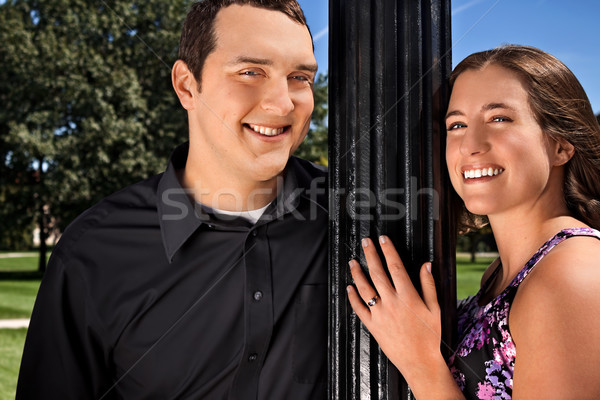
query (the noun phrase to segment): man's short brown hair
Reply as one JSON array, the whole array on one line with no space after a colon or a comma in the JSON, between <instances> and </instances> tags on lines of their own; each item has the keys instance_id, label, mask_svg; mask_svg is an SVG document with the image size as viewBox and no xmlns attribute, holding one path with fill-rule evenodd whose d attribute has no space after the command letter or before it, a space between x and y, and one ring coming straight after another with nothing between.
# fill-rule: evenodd
<instances>
[{"instance_id":1,"label":"man's short brown hair","mask_svg":"<svg viewBox=\"0 0 600 400\"><path fill-rule=\"evenodd\" d=\"M214 30L214 25L217 14L221 9L234 4L241 5L249 5L255 7L282 12L294 21L308 28L304 14L300 6L296 0L202 0L192 5L184 23L180 40L178 58L185 62L198 83L198 90L200 90L201 78L203 66L207 57L216 48L216 38Z\"/></svg>"}]
</instances>

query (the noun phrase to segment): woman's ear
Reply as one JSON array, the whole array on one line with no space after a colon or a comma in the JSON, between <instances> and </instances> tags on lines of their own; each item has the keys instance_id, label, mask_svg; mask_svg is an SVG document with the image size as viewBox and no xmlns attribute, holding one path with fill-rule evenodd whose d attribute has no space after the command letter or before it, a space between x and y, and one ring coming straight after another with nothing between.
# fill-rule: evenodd
<instances>
[{"instance_id":1,"label":"woman's ear","mask_svg":"<svg viewBox=\"0 0 600 400\"><path fill-rule=\"evenodd\" d=\"M558 138L560 139L555 140L554 153L554 161L553 166L560 166L565 164L573 157L575 150L574 146L569 142L562 138Z\"/></svg>"},{"instance_id":2,"label":"woman's ear","mask_svg":"<svg viewBox=\"0 0 600 400\"><path fill-rule=\"evenodd\" d=\"M192 110L195 106L194 97L197 93L195 89L197 86L196 81L192 73L189 69L185 62L181 60L177 60L172 69L172 84L182 106L187 110Z\"/></svg>"}]
</instances>

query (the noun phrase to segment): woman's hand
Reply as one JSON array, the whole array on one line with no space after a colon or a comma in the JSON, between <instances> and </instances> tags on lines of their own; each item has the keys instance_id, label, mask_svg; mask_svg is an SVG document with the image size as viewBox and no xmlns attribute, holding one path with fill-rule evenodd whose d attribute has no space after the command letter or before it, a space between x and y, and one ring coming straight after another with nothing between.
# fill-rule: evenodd
<instances>
[{"instance_id":1,"label":"woman's hand","mask_svg":"<svg viewBox=\"0 0 600 400\"><path fill-rule=\"evenodd\" d=\"M420 276L424 302L415 289L397 252L387 236L380 236L380 243L393 283L389 281L373 243L370 239L363 239L362 243L371 278L376 288L371 287L356 260L350 261L351 271L358 293L352 286L348 286L348 296L353 309L377 341L388 358L399 370L407 381L417 398L463 398L453 379L440 351L441 331L440 309L437 299L435 284L431 271L431 264L427 263L422 266Z\"/></svg>"}]
</instances>

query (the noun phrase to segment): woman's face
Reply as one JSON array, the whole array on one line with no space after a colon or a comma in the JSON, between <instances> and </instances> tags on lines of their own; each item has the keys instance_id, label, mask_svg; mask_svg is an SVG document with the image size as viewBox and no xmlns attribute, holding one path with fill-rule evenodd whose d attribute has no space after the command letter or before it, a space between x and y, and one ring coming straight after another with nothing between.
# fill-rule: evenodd
<instances>
[{"instance_id":1,"label":"woman's face","mask_svg":"<svg viewBox=\"0 0 600 400\"><path fill-rule=\"evenodd\" d=\"M525 212L540 204L549 206L557 188L561 194L562 178L550 178L556 175L553 167L556 163L554 155L558 148L557 143L548 139L537 122L530 107L525 84L516 73L498 65L491 64L479 70L468 70L459 75L454 84L446 117L447 137L446 160L452 184L470 212L481 215L494 215L518 208Z\"/></svg>"}]
</instances>

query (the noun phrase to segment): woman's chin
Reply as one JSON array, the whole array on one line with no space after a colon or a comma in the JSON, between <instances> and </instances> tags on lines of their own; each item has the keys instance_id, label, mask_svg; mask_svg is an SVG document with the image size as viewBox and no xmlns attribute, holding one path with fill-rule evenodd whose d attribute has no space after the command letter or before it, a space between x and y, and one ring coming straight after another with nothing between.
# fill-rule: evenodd
<instances>
[{"instance_id":1,"label":"woman's chin","mask_svg":"<svg viewBox=\"0 0 600 400\"><path fill-rule=\"evenodd\" d=\"M489 205L490 204L482 204L481 202L477 202L473 201L474 202L468 202L470 203L465 202L465 206L468 211L473 214L485 216L485 215L489 215L492 211L492 210Z\"/></svg>"}]
</instances>

